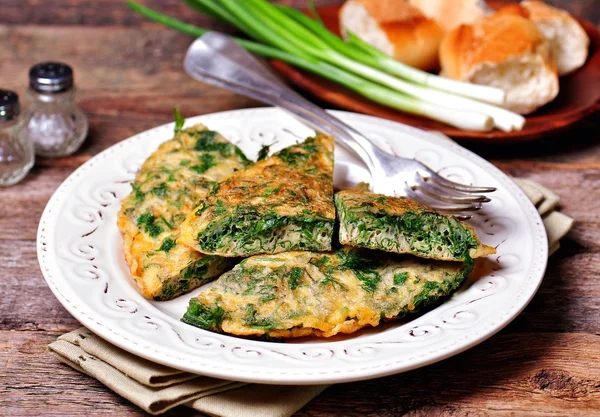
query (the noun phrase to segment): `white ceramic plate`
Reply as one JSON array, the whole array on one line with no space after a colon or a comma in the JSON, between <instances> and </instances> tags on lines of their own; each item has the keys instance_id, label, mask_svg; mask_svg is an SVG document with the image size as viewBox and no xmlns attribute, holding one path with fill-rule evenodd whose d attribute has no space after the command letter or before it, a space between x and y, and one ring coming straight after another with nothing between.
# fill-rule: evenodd
<instances>
[{"instance_id":1,"label":"white ceramic plate","mask_svg":"<svg viewBox=\"0 0 600 417\"><path fill-rule=\"evenodd\" d=\"M454 143L433 134L378 118L342 112L333 113L361 131L385 149L419 159L448 178L462 182L498 187L491 202L470 221L484 242L497 247L497 254L480 262L473 274L457 293L436 308L411 320L390 324L335 339L313 339L279 343L254 341L208 332L179 322L189 299L203 289L167 302L150 302L138 293L123 258L121 237L115 223L120 202L131 190L129 183L142 162L162 142L172 137L173 124L164 125L135 136L104 151L75 171L59 188L48 203L40 222L37 244L41 269L53 293L71 314L94 333L132 353L175 368L220 378L263 383L294 384L334 383L372 378L402 372L429 364L466 350L494 334L510 322L530 301L542 281L547 259L547 241L542 222L533 205L512 181L489 163ZM311 130L279 110L268 108L234 111L201 116L187 120L186 126L201 122L225 135L253 159L262 145L275 142L274 151L313 134ZM346 186L368 178L366 170L346 154L336 150L336 184Z\"/></svg>"}]
</instances>

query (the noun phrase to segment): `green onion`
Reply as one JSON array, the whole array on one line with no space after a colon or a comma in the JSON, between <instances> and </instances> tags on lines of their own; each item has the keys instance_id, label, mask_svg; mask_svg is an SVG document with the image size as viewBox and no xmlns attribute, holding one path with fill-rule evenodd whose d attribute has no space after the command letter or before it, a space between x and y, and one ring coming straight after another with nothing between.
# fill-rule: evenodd
<instances>
[{"instance_id":1,"label":"green onion","mask_svg":"<svg viewBox=\"0 0 600 417\"><path fill-rule=\"evenodd\" d=\"M201 11L205 10L208 11L207 15L216 17L221 20L229 24L238 28L252 37L261 42L265 40L256 33L250 33L247 26L239 19L234 15L228 12L228 10L212 0L181 0L195 9Z\"/></svg>"},{"instance_id":2,"label":"green onion","mask_svg":"<svg viewBox=\"0 0 600 417\"><path fill-rule=\"evenodd\" d=\"M459 96L440 91L420 85L416 85L379 71L381 57L366 54L353 48L329 31L321 24L295 9L284 6L274 7L264 0L246 0L254 5L264 16L273 18L271 27L280 32L290 31L296 36L303 41L302 45L312 45L306 50L311 51L315 45L319 49L312 53L320 58L385 86L428 102L459 110L468 110L488 114L493 118L495 126L504 131L519 130L524 126L525 120L522 116L504 109ZM297 24L302 25L305 30L300 29ZM469 86L473 84L462 83Z\"/></svg>"},{"instance_id":3,"label":"green onion","mask_svg":"<svg viewBox=\"0 0 600 417\"><path fill-rule=\"evenodd\" d=\"M500 105L504 103L505 94L501 89L457 81L433 75L406 65L390 57L364 41L360 40L360 52L353 48L327 29L321 22L314 20L297 10L286 6L269 6L273 8L277 8L291 18L301 23L324 39L335 50L357 61L413 82L440 89L449 92ZM354 44L359 38L354 35ZM363 52L369 51L368 56ZM263 2L265 0L256 0Z\"/></svg>"},{"instance_id":4,"label":"green onion","mask_svg":"<svg viewBox=\"0 0 600 417\"><path fill-rule=\"evenodd\" d=\"M277 22L270 19L261 19L262 15L259 13L255 13L255 7L247 7L250 2L254 6L258 5L250 0L246 0L242 2L238 0L221 0L222 4L233 14L236 14L252 31L245 31L248 35L252 36L257 33L273 46L291 54L307 59L315 55L318 59L319 51L318 47L323 48L327 48L325 43L318 38L309 33L308 38L300 38L303 28L294 22L290 27L281 27ZM316 48L306 41L311 41L319 46ZM272 9L267 8L267 13Z\"/></svg>"},{"instance_id":5,"label":"green onion","mask_svg":"<svg viewBox=\"0 0 600 417\"><path fill-rule=\"evenodd\" d=\"M345 30L345 35L347 39L347 43L359 49L364 52L374 56L383 57L390 57L383 52L369 44L353 33L349 30Z\"/></svg>"},{"instance_id":6,"label":"green onion","mask_svg":"<svg viewBox=\"0 0 600 417\"><path fill-rule=\"evenodd\" d=\"M412 84L395 79L390 82L394 85L384 83L390 87L432 103L437 103L451 108L478 111L488 114L494 119L494 125L501 130L508 131L515 129L521 130L526 120L522 116L502 108L440 91L434 89ZM275 6L281 11L314 32L332 48L354 60L362 62L374 67L384 69L379 63L383 60L389 60L389 57L370 45L363 41L358 42L360 46L358 50L342 40L317 21L312 19L298 10L285 6ZM473 84L461 83L467 86L473 86ZM355 44L359 38L354 37ZM437 77L445 81L445 78Z\"/></svg>"},{"instance_id":7,"label":"green onion","mask_svg":"<svg viewBox=\"0 0 600 417\"><path fill-rule=\"evenodd\" d=\"M351 46L323 28L328 34L320 31L314 32L299 22L290 18L284 8L281 9L261 0L248 0L241 2L234 0L223 0L216 2L209 0L183 0L190 4L195 3L198 10L207 10L228 22L232 22L250 36L270 44L271 46L243 39L233 38L238 44L251 52L265 57L282 61L340 84L375 102L406 112L423 116L466 130L490 130L494 123L486 106L498 110L494 107L445 93L398 79L366 65L358 63L332 48L331 44L336 43L340 49ZM135 11L153 20L180 31L198 37L204 35L208 30L185 23L131 1L126 4ZM372 57L381 56L382 52L365 47L361 40L362 47ZM285 30L281 24L281 18L285 24ZM457 98L460 105L454 103ZM311 22L318 23L307 17ZM371 79L365 79L365 74ZM262 12L257 14L256 9ZM354 44L360 43L354 40Z\"/></svg>"},{"instance_id":8,"label":"green onion","mask_svg":"<svg viewBox=\"0 0 600 417\"><path fill-rule=\"evenodd\" d=\"M314 0L308 0L307 2L307 6L310 13L312 14L313 18L321 23L322 23L322 21L314 3Z\"/></svg>"}]
</instances>

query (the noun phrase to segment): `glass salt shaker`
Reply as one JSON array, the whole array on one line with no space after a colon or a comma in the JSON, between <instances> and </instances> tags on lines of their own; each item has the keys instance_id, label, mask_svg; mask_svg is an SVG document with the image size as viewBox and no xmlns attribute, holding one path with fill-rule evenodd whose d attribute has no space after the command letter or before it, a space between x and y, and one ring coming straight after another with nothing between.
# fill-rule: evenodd
<instances>
[{"instance_id":1,"label":"glass salt shaker","mask_svg":"<svg viewBox=\"0 0 600 417\"><path fill-rule=\"evenodd\" d=\"M19 98L17 94L11 91L4 90L0 90L0 186L10 186L22 180L34 164L34 148L33 144L27 135L22 133L22 121L19 117L20 109Z\"/></svg>"},{"instance_id":2,"label":"glass salt shaker","mask_svg":"<svg viewBox=\"0 0 600 417\"><path fill-rule=\"evenodd\" d=\"M30 87L28 91L29 106L24 119L25 127L34 144L36 154L45 157L60 157L72 154L81 146L88 132L88 122L85 115L75 102L75 93L73 72L70 66L60 63L47 62L35 65L30 70L29 75Z\"/></svg>"}]
</instances>

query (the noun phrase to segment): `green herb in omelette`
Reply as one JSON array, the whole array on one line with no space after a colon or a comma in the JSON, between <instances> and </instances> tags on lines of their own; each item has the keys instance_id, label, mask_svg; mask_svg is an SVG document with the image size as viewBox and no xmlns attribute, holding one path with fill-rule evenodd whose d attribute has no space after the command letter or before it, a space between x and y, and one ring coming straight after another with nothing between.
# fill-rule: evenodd
<instances>
[{"instance_id":1,"label":"green herb in omelette","mask_svg":"<svg viewBox=\"0 0 600 417\"><path fill-rule=\"evenodd\" d=\"M174 133L179 133L182 129L185 123L185 119L177 108L174 108L174 116L175 122Z\"/></svg>"},{"instance_id":2,"label":"green herb in omelette","mask_svg":"<svg viewBox=\"0 0 600 417\"><path fill-rule=\"evenodd\" d=\"M181 242L203 253L229 257L246 256L262 253L273 253L292 250L330 250L335 216L335 211L332 203L333 183L333 138L324 135L308 138L305 142L284 149L268 158L232 175L221 182L209 199L194 210L195 215L189 217L182 228Z\"/></svg>"},{"instance_id":3,"label":"green herb in omelette","mask_svg":"<svg viewBox=\"0 0 600 417\"><path fill-rule=\"evenodd\" d=\"M144 162L131 185L133 191L122 201L117 223L123 235L123 250L132 275L144 297L156 300L167 300L198 287L215 278L233 266L235 260L214 256L206 256L183 245L177 245L181 224L198 203L204 201L215 188L219 180L244 167L248 160L237 148L220 135L199 124L182 130L183 118L176 117L176 126L179 130L172 139L166 141ZM199 141L204 141L207 149L196 149ZM195 170L189 165L198 165Z\"/></svg>"},{"instance_id":4,"label":"green herb in omelette","mask_svg":"<svg viewBox=\"0 0 600 417\"><path fill-rule=\"evenodd\" d=\"M347 190L336 193L335 202L340 222L340 244L398 253L410 253L418 256L442 260L458 261L489 254L494 249L480 244L473 229L462 223L452 216L440 214L430 208L410 199L384 196L363 190Z\"/></svg>"},{"instance_id":5,"label":"green herb in omelette","mask_svg":"<svg viewBox=\"0 0 600 417\"><path fill-rule=\"evenodd\" d=\"M216 165L215 156L209 153L203 153L198 157L199 163L190 167L195 173L201 174L205 172Z\"/></svg>"},{"instance_id":6,"label":"green herb in omelette","mask_svg":"<svg viewBox=\"0 0 600 417\"><path fill-rule=\"evenodd\" d=\"M262 145L261 149L259 150L258 155L257 161L259 161L267 158L272 144L268 145Z\"/></svg>"},{"instance_id":7,"label":"green herb in omelette","mask_svg":"<svg viewBox=\"0 0 600 417\"><path fill-rule=\"evenodd\" d=\"M162 243L158 251L162 251L168 253L172 248L176 246L176 242L174 239L170 238L165 238Z\"/></svg>"},{"instance_id":8,"label":"green herb in omelette","mask_svg":"<svg viewBox=\"0 0 600 417\"><path fill-rule=\"evenodd\" d=\"M141 190L141 186L138 185L133 182L132 181L131 186L135 197L136 203L139 203L143 201L145 197L145 193Z\"/></svg>"},{"instance_id":9,"label":"green herb in omelette","mask_svg":"<svg viewBox=\"0 0 600 417\"><path fill-rule=\"evenodd\" d=\"M393 276L393 281L394 285L404 285L406 281L408 278L408 273L406 272L400 272L402 273L398 273Z\"/></svg>"},{"instance_id":10,"label":"green herb in omelette","mask_svg":"<svg viewBox=\"0 0 600 417\"><path fill-rule=\"evenodd\" d=\"M161 227L155 223L156 217L149 213L145 213L139 217L137 221L137 225L144 228L143 230L152 237L156 237L162 233L163 231L162 227Z\"/></svg>"},{"instance_id":11,"label":"green herb in omelette","mask_svg":"<svg viewBox=\"0 0 600 417\"><path fill-rule=\"evenodd\" d=\"M381 321L400 318L432 305L458 288L474 267L472 262L443 262L391 254L384 254L345 247L333 253L321 253L298 251L253 256L245 259L192 300L182 321L208 330L246 336L281 338L308 336L332 336L339 333L350 333L367 326L377 326ZM219 319L217 324L213 318L217 309Z\"/></svg>"}]
</instances>

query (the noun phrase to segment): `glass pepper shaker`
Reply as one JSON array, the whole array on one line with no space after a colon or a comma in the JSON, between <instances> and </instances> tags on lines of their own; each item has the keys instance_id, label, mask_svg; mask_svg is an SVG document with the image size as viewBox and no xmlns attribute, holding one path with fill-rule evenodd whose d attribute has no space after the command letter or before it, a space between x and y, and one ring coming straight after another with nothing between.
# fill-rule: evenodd
<instances>
[{"instance_id":1,"label":"glass pepper shaker","mask_svg":"<svg viewBox=\"0 0 600 417\"><path fill-rule=\"evenodd\" d=\"M81 146L88 132L88 122L86 116L76 104L73 72L70 66L60 63L47 62L35 65L30 69L29 76L30 85L28 92L29 106L24 119L25 127L34 144L36 154L45 157L60 157L72 154Z\"/></svg>"},{"instance_id":2,"label":"glass pepper shaker","mask_svg":"<svg viewBox=\"0 0 600 417\"><path fill-rule=\"evenodd\" d=\"M0 90L0 186L7 186L12 185L20 181L28 172L32 167L34 163L34 148L33 144L27 135L22 130L22 121L19 117L20 109L19 98L17 94L11 91L4 90Z\"/></svg>"}]
</instances>

